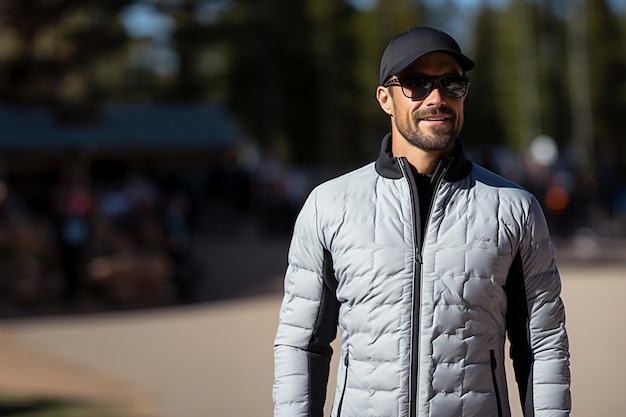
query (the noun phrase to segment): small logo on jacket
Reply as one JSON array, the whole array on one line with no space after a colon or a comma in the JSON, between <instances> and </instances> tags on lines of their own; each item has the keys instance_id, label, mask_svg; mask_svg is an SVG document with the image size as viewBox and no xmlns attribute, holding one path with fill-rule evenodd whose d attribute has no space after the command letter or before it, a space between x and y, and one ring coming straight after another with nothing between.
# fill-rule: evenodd
<instances>
[{"instance_id":1,"label":"small logo on jacket","mask_svg":"<svg viewBox=\"0 0 626 417\"><path fill-rule=\"evenodd\" d=\"M481 235L479 235L475 237L473 245L476 247L485 248L493 247L494 245L494 241L492 238Z\"/></svg>"}]
</instances>

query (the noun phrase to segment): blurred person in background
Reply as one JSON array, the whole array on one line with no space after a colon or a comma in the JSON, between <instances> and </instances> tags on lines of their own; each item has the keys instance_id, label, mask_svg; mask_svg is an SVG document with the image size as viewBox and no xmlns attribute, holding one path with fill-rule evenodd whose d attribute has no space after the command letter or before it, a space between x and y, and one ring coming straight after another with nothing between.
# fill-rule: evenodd
<instances>
[{"instance_id":1,"label":"blurred person in background","mask_svg":"<svg viewBox=\"0 0 626 417\"><path fill-rule=\"evenodd\" d=\"M93 203L93 198L89 189L87 177L81 164L77 163L68 165L64 170L63 177L55 194L56 200L56 212L55 220L57 231L57 241L60 251L61 262L65 281L64 292L64 303L73 304L80 302L85 288L85 272L89 246L92 239L91 220L91 215Z\"/></svg>"},{"instance_id":2,"label":"blurred person in background","mask_svg":"<svg viewBox=\"0 0 626 417\"><path fill-rule=\"evenodd\" d=\"M569 352L559 274L545 217L533 194L466 159L460 133L464 122L463 107L470 82L465 73L475 67L472 60L463 55L457 42L443 31L421 26L396 36L386 47L380 65L380 83L376 91L378 102L391 121L391 133L384 137L377 161L318 186L307 199L296 221L288 258L284 295L275 343L274 417L319 416L323 414L332 350L330 345L340 327L340 362L331 416L494 417L511 416L505 372L505 336L508 332L515 375L525 416L570 416Z\"/></svg>"}]
</instances>

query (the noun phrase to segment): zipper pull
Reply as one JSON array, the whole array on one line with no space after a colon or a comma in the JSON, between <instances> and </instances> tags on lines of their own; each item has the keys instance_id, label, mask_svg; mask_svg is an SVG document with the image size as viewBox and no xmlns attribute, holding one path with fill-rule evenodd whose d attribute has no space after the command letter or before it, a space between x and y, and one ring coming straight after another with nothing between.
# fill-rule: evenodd
<instances>
[{"instance_id":1,"label":"zipper pull","mask_svg":"<svg viewBox=\"0 0 626 417\"><path fill-rule=\"evenodd\" d=\"M420 264L421 265L423 264L423 260L421 252L422 251L418 248L416 248L415 251L415 257L416 263Z\"/></svg>"}]
</instances>

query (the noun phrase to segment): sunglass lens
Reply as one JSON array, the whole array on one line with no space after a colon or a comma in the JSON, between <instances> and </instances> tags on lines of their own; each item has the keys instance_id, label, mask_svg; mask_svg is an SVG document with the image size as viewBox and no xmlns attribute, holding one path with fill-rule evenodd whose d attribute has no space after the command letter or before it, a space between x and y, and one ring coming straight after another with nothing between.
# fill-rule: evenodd
<instances>
[{"instance_id":1,"label":"sunglass lens","mask_svg":"<svg viewBox=\"0 0 626 417\"><path fill-rule=\"evenodd\" d=\"M463 97L466 93L468 85L469 84L467 78L460 76L448 76L446 77L442 77L439 82L441 88L444 95L450 98L459 98Z\"/></svg>"},{"instance_id":2,"label":"sunglass lens","mask_svg":"<svg viewBox=\"0 0 626 417\"><path fill-rule=\"evenodd\" d=\"M402 79L402 86L407 96L415 100L423 98L428 95L431 89L432 84L432 80L430 78L421 76L410 76Z\"/></svg>"}]
</instances>

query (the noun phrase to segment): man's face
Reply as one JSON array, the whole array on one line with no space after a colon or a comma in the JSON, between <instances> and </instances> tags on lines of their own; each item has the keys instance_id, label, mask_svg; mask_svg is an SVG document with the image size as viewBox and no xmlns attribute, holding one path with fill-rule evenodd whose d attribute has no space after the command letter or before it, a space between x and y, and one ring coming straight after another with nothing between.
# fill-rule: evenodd
<instances>
[{"instance_id":1,"label":"man's face","mask_svg":"<svg viewBox=\"0 0 626 417\"><path fill-rule=\"evenodd\" d=\"M417 100L409 98L404 95L399 85L388 86L392 100L392 130L403 137L411 144L425 151L442 151L452 147L462 128L464 120L463 107L465 96L453 99L443 96L438 85L425 97ZM456 60L448 54L440 52L434 52L424 56L417 60L396 77L401 78L408 75L418 74L436 77L444 75L457 74L463 74L462 69Z\"/></svg>"}]
</instances>

